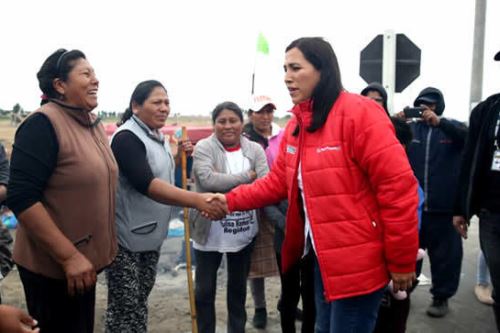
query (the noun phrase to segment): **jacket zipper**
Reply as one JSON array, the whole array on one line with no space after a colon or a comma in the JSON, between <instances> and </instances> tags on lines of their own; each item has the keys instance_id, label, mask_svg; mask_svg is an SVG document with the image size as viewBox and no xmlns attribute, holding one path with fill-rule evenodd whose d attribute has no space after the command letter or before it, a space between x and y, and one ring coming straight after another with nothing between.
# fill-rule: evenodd
<instances>
[{"instance_id":1,"label":"jacket zipper","mask_svg":"<svg viewBox=\"0 0 500 333\"><path fill-rule=\"evenodd\" d=\"M428 197L429 175L429 168L430 148L430 144L432 132L432 128L429 128L429 133L428 131L427 137L425 153L424 174L424 203L425 201L424 207L424 211L428 211Z\"/></svg>"}]
</instances>

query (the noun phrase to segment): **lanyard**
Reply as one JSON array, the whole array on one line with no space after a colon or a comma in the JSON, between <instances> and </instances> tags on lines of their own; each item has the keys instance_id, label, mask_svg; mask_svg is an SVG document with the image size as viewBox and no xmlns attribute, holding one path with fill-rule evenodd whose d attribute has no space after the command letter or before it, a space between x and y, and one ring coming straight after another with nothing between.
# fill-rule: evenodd
<instances>
[{"instance_id":1,"label":"lanyard","mask_svg":"<svg viewBox=\"0 0 500 333\"><path fill-rule=\"evenodd\" d=\"M499 150L500 149L499 138L500 119L500 110L497 119L495 130L494 138L494 145L497 150Z\"/></svg>"}]
</instances>

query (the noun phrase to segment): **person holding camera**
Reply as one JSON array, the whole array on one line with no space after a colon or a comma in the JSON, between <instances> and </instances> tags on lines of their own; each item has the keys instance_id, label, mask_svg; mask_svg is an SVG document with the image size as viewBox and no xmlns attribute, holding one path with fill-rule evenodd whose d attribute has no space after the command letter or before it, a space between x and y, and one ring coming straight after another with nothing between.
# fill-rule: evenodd
<instances>
[{"instance_id":1,"label":"person holding camera","mask_svg":"<svg viewBox=\"0 0 500 333\"><path fill-rule=\"evenodd\" d=\"M458 174L456 167L460 162L467 134L467 126L455 120L442 117L445 106L444 98L441 91L431 86L422 90L414 102L414 107L418 108L407 109L397 114L399 118L409 119L414 138L408 148L408 155L410 163L419 182L423 187L425 197L422 218L422 223L419 235L420 243L420 248L426 249L429 255L432 278L432 286L430 290L433 300L426 313L432 317L444 317L448 312L448 299L454 295L458 288L463 253L461 240L455 231L452 224L454 197L458 184ZM417 270L421 270L420 264Z\"/></svg>"}]
</instances>

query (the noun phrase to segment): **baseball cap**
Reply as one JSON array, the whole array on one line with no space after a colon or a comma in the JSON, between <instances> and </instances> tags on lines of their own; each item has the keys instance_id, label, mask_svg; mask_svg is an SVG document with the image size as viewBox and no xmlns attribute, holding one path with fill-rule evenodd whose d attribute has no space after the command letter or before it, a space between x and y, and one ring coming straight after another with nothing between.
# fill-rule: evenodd
<instances>
[{"instance_id":1,"label":"baseball cap","mask_svg":"<svg viewBox=\"0 0 500 333\"><path fill-rule=\"evenodd\" d=\"M263 95L252 96L251 106L250 104L249 110L254 112L258 112L265 106L271 104L275 110L276 109L276 105L275 104L270 97Z\"/></svg>"}]
</instances>

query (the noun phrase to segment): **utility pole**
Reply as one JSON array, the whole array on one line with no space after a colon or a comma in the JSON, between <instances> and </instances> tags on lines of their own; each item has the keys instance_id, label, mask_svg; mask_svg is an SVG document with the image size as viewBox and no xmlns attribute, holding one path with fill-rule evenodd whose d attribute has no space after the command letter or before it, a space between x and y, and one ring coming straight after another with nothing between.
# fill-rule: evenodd
<instances>
[{"instance_id":1,"label":"utility pole","mask_svg":"<svg viewBox=\"0 0 500 333\"><path fill-rule=\"evenodd\" d=\"M487 0L475 0L475 11L474 34L473 46L472 67L471 80L469 113L482 99L483 73L484 52L485 36L486 9L487 5Z\"/></svg>"}]
</instances>

